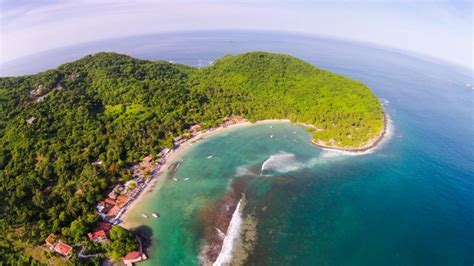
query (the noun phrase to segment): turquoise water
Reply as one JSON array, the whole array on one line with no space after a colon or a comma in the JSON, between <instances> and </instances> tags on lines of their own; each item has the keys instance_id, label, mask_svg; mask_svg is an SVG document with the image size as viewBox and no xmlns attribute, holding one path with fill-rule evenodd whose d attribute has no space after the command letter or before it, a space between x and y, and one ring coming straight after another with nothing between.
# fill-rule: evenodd
<instances>
[{"instance_id":1,"label":"turquoise water","mask_svg":"<svg viewBox=\"0 0 474 266\"><path fill-rule=\"evenodd\" d=\"M144 220L144 227L151 234L152 244L150 251L151 258L145 265L190 265L199 263L198 256L208 234L213 231L212 220L217 220L223 196L237 201L243 192L245 196L242 217L252 216L257 235L248 255L249 265L472 265L474 261L474 227L473 90L464 84L472 82L472 71L420 56L356 43L296 35L259 32L198 32L147 36L75 46L37 56L49 59L34 61L48 63L40 66L22 65L21 61L11 63L7 69L12 73L25 73L90 52L107 49L130 54L143 58L172 60L192 65L204 65L223 54L259 50L287 53L304 59L315 65L363 81L381 98L393 122L393 134L389 140L372 153L359 156L347 156L322 152L308 144L309 137L303 129L287 124L257 125L242 129L234 129L196 144L181 158L182 162L175 174L179 181L166 180L160 192L153 195L138 211L159 211L162 218ZM272 167L261 173L261 167L272 155L282 161L273 160Z\"/></svg>"}]
</instances>

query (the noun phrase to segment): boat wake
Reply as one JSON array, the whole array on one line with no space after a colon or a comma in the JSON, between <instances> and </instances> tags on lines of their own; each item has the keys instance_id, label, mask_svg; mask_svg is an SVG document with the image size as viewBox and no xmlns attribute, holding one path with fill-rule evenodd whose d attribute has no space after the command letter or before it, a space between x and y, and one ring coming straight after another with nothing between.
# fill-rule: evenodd
<instances>
[{"instance_id":1,"label":"boat wake","mask_svg":"<svg viewBox=\"0 0 474 266\"><path fill-rule=\"evenodd\" d=\"M242 222L241 212L240 208L243 197L238 203L232 217L226 233L224 237L222 247L220 252L216 260L213 264L213 266L217 266L226 265L231 262L232 258L232 254L234 247L234 243L238 238L240 234L240 230Z\"/></svg>"}]
</instances>

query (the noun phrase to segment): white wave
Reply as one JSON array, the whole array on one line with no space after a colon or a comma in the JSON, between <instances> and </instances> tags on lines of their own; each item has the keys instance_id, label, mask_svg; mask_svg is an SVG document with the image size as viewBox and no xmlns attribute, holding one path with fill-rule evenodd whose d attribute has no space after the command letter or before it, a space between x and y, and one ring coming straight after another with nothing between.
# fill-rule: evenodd
<instances>
[{"instance_id":1,"label":"white wave","mask_svg":"<svg viewBox=\"0 0 474 266\"><path fill-rule=\"evenodd\" d=\"M221 250L216 260L213 264L213 266L217 266L226 265L230 263L232 258L232 254L235 240L239 237L240 233L241 223L242 225L242 219L240 211L240 206L243 199L240 199L233 214L225 236L223 242Z\"/></svg>"},{"instance_id":2,"label":"white wave","mask_svg":"<svg viewBox=\"0 0 474 266\"><path fill-rule=\"evenodd\" d=\"M268 171L273 171L281 173L286 173L296 171L305 168L310 168L333 161L343 159L344 157L340 155L346 155L343 153L339 153L339 151L327 150L329 151L323 151L320 156L312 158L308 160L304 161L300 161L296 160L295 154L284 152L283 151L276 154L272 155L262 164L260 176L269 176Z\"/></svg>"},{"instance_id":3,"label":"white wave","mask_svg":"<svg viewBox=\"0 0 474 266\"><path fill-rule=\"evenodd\" d=\"M218 228L216 226L215 230L217 231L218 235L221 239L224 239L225 238L225 234Z\"/></svg>"},{"instance_id":4,"label":"white wave","mask_svg":"<svg viewBox=\"0 0 474 266\"><path fill-rule=\"evenodd\" d=\"M388 106L390 102L388 99L382 98L381 99L383 107L384 106Z\"/></svg>"},{"instance_id":5,"label":"white wave","mask_svg":"<svg viewBox=\"0 0 474 266\"><path fill-rule=\"evenodd\" d=\"M271 155L268 159L263 162L261 169L260 176L269 176L269 170L281 173L286 173L296 171L305 168L309 168L329 162L346 158L350 156L358 156L372 153L386 142L393 134L393 123L389 116L387 116L387 125L385 134L382 140L373 148L363 151L357 152L323 148L320 156L304 161L300 161L296 160L295 154L282 151L276 154ZM238 171L243 171L243 169L248 170L247 168L243 168Z\"/></svg>"},{"instance_id":6,"label":"white wave","mask_svg":"<svg viewBox=\"0 0 474 266\"><path fill-rule=\"evenodd\" d=\"M295 154L291 153L283 152L279 152L279 153L272 155L262 164L261 169L262 172L271 169L278 172L283 173L294 171L300 169L304 166L301 162L298 162L295 158Z\"/></svg>"},{"instance_id":7,"label":"white wave","mask_svg":"<svg viewBox=\"0 0 474 266\"><path fill-rule=\"evenodd\" d=\"M327 158L332 158L340 156L357 156L364 155L372 153L375 149L376 147L363 151L349 151L332 149L322 148L321 156Z\"/></svg>"}]
</instances>

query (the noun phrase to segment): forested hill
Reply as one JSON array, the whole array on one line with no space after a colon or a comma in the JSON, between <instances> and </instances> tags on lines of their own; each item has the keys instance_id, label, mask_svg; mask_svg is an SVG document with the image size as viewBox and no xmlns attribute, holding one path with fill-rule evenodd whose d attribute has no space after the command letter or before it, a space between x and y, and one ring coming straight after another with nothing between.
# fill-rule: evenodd
<instances>
[{"instance_id":1,"label":"forested hill","mask_svg":"<svg viewBox=\"0 0 474 266\"><path fill-rule=\"evenodd\" d=\"M320 69L290 56L260 52L225 56L211 66L200 69L161 61L151 62L113 53L98 53L35 75L0 79L0 214L0 222L3 232L22 232L20 240L41 241L50 231L62 234L66 239L76 237L70 227L73 220L87 228L97 220L94 206L106 188L115 182L129 179L128 165L140 159L148 153L154 154L164 147L172 146L172 138L183 133L194 123L209 127L219 124L225 116L240 115L252 121L273 118L284 118L315 125L318 129L313 132L315 139L339 147L357 147L374 138L383 127L382 108L374 94L362 83ZM7 254L8 245L7 234L0 236L0 254ZM100 168L94 167L92 163L98 160L104 161Z\"/></svg>"}]
</instances>

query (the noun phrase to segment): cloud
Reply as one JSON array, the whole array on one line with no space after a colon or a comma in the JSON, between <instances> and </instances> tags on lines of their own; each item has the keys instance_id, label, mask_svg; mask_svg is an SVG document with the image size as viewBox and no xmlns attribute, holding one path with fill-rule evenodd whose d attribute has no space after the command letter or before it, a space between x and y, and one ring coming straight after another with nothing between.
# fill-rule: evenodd
<instances>
[{"instance_id":1,"label":"cloud","mask_svg":"<svg viewBox=\"0 0 474 266\"><path fill-rule=\"evenodd\" d=\"M415 4L408 2L363 2L343 1L335 2L293 1L215 1L211 0L193 1L176 0L172 1L160 1L142 0L138 1L70 0L33 1L2 1L0 14L1 28L1 63L10 60L41 51L89 41L142 34L177 31L226 29L278 30L330 36L380 44L392 47L426 54L467 66L472 67L472 4L440 2L433 3L423 2Z\"/></svg>"}]
</instances>

